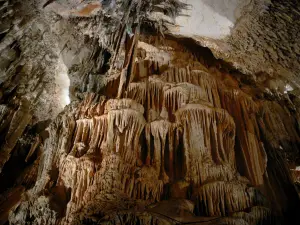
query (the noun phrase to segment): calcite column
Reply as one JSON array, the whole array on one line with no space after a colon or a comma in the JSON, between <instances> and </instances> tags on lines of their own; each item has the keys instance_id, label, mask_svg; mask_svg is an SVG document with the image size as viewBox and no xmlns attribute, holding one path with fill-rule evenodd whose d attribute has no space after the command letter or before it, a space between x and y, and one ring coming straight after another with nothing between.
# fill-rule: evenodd
<instances>
[{"instance_id":1,"label":"calcite column","mask_svg":"<svg viewBox=\"0 0 300 225\"><path fill-rule=\"evenodd\" d=\"M208 106L197 104L188 104L177 111L176 116L177 122L183 125L184 154L185 160L184 158L186 173L186 180L193 182L195 185L199 185L205 181L206 179L218 176L214 171L213 167L217 167L220 165L219 169L224 165L230 168L234 169L234 132L235 126L233 121L229 114L225 111L220 109L216 109ZM211 170L207 170L204 168L208 165L212 166ZM226 176L226 169L222 175ZM229 176L233 172L229 170ZM222 173L220 171L216 173Z\"/></svg>"},{"instance_id":2,"label":"calcite column","mask_svg":"<svg viewBox=\"0 0 300 225\"><path fill-rule=\"evenodd\" d=\"M256 119L256 115L258 108L254 101L247 95L238 90L226 90L220 89L220 93L221 97L222 107L226 109L234 119L236 125L237 143L236 149L237 161L237 166L240 173L245 176L250 180L253 185L262 185L264 181L263 180L263 176L265 172L266 168L266 163L267 157L264 148L263 143L260 139L259 131Z\"/></svg>"}]
</instances>

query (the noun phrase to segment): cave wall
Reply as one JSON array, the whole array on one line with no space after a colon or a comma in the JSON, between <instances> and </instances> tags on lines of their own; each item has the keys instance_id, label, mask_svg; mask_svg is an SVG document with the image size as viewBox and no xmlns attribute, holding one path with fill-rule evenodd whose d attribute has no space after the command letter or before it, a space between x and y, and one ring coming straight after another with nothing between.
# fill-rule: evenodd
<instances>
[{"instance_id":1,"label":"cave wall","mask_svg":"<svg viewBox=\"0 0 300 225\"><path fill-rule=\"evenodd\" d=\"M217 58L220 58L232 63L237 68L244 73L254 75L257 83L270 79L277 80L285 79L291 86L299 88L299 79L298 72L300 67L299 60L299 50L300 42L298 36L300 27L299 22L299 13L300 9L299 2L295 0L279 1L281 0L264 0L238 1L199 1L185 0L190 6L178 20L175 25L170 25L171 31L174 35L181 35L191 37L198 41L201 45L209 47ZM196 11L203 7L208 10L198 13L200 17L208 11L212 11L211 16L207 16L202 20L196 18ZM215 27L219 27L219 35L215 36L209 34Z\"/></svg>"},{"instance_id":2,"label":"cave wall","mask_svg":"<svg viewBox=\"0 0 300 225\"><path fill-rule=\"evenodd\" d=\"M201 47L197 41L172 35L162 34L166 26L184 5L176 1L167 1L162 6L159 1L148 2L112 1L108 3L78 3L70 1L32 3L33 9L13 1L2 1L2 10L9 12L0 27L4 29L0 44L2 58L7 59L1 66L1 154L0 224L164 224L193 223L216 224L291 224L299 219L297 213L300 205L297 190L293 182L300 178L297 167L300 163L299 154L299 96L285 89L277 88L279 83L288 82L279 76L277 82L269 78L270 74L258 76L243 73L227 62L217 59L209 49ZM163 13L167 17L153 22L153 16ZM26 19L29 23L17 23L19 17ZM70 97L71 103L64 108Z\"/></svg>"}]
</instances>

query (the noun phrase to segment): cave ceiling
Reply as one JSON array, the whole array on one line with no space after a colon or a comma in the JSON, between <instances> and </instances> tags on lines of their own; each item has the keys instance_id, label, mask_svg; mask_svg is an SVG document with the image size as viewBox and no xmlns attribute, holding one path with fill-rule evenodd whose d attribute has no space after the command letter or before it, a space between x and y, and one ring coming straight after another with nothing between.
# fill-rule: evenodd
<instances>
[{"instance_id":1,"label":"cave ceiling","mask_svg":"<svg viewBox=\"0 0 300 225\"><path fill-rule=\"evenodd\" d=\"M299 220L300 167L300 4L298 0L70 0L0 0L0 225L55 224L75 225L82 224L166 224L287 225Z\"/></svg>"}]
</instances>

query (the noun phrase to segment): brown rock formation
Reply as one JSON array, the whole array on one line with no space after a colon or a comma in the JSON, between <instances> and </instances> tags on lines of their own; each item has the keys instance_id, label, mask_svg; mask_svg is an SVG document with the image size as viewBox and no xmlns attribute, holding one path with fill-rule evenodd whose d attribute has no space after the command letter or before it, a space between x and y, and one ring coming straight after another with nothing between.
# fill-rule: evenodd
<instances>
[{"instance_id":1,"label":"brown rock formation","mask_svg":"<svg viewBox=\"0 0 300 225\"><path fill-rule=\"evenodd\" d=\"M293 180L299 182L299 105L299 96L267 88L260 82L254 82L225 62L214 58L210 51L199 46L190 40L165 36L153 30L153 21L147 20L143 13L165 10L165 15L176 14L181 4L176 1L116 1L116 7L125 6L111 13L112 5L104 2L80 1L43 2L41 6L52 8L59 4L69 10L76 6L77 13L83 13L84 18L59 19L51 24L56 28L46 28L45 49L38 45L27 50L24 39L15 37L20 44L20 56L14 57L7 51L15 48L7 33L0 44L6 50L1 57L11 58L0 68L5 76L1 82L0 129L0 224L63 224L207 224L249 225L290 224L299 219L297 212L300 202ZM58 114L61 97L60 76L52 80L50 74L62 74L68 71L72 102ZM75 36L80 30L84 33L64 43L64 26L70 26L77 22L76 31L69 31ZM91 22L86 16L93 16L95 3L110 14L106 17L101 15ZM37 20L36 37L44 37L38 32L45 18L53 18L52 11ZM38 62L32 59L35 53L38 60L44 57L47 62L38 67ZM33 79L35 75L45 84L43 88ZM104 20L111 19L110 28L105 28ZM21 29L27 39L33 33ZM54 87L46 83L50 80L56 82ZM47 107L55 109L47 114ZM23 78L13 85L18 76ZM44 74L45 80L35 74ZM164 29L161 23L158 29Z\"/></svg>"},{"instance_id":2,"label":"brown rock formation","mask_svg":"<svg viewBox=\"0 0 300 225\"><path fill-rule=\"evenodd\" d=\"M136 51L145 53L133 67L139 69L123 93L124 98L109 98L91 93L86 95L85 100L67 110L52 123L49 131L50 137L46 140L45 151L36 185L29 193L29 199L20 205L11 218L13 224L22 224L31 217L36 224L41 219L52 225L56 220L61 224L100 223L118 223L117 218L123 223L134 224L139 221L146 224L166 220L173 224L178 216L164 216L163 205L159 216L148 206L163 199L190 199L193 213L197 215L183 216L185 222L190 216L192 221L206 221L203 216L212 217L219 223L233 224L267 224L279 214L267 199L275 197L267 190L277 190L279 187L268 186L269 182L267 167L268 158L262 136L271 144L269 137L264 136L274 124L259 115L260 106L269 107L269 102L255 102L254 97L247 94L240 89L226 86L218 75L206 69L189 52L184 52L184 48L175 42L166 40L164 45L154 45L151 50L148 43L140 42ZM167 63L160 66L158 62L152 61L151 65L155 66L150 73L145 74L146 57L149 53L155 59L163 56L160 51L164 51L168 56ZM276 114L264 111L265 115L276 116ZM291 129L287 132L296 134L295 130ZM45 215L39 220L39 213ZM279 171L287 171L284 167Z\"/></svg>"}]
</instances>

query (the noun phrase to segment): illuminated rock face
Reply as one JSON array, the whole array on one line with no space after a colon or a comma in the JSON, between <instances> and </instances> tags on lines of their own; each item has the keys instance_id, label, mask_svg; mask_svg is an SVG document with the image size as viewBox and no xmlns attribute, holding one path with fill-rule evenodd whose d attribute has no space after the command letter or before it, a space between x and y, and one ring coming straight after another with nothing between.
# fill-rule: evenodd
<instances>
[{"instance_id":1,"label":"illuminated rock face","mask_svg":"<svg viewBox=\"0 0 300 225\"><path fill-rule=\"evenodd\" d=\"M49 136L45 144L38 177L35 186L27 192L28 196L10 216L10 224L25 224L27 220L34 224L174 224L179 221L183 223L198 222L209 224L273 224L282 222L276 218L293 204L297 205L296 193L287 176L287 171L281 159L273 152L280 145L267 136L278 129L284 131L283 138L300 139L294 127L290 127L292 120L288 119L276 123L276 118L283 113L290 115L283 107L273 101L260 100L239 88L234 78L213 68L209 69L202 65L197 58L181 45L173 41L164 40L164 45L146 39L137 43L136 58L130 78L120 97L116 98L119 76L114 75L108 79L102 95L94 93L87 93L82 101L70 106L50 125ZM110 94L106 95L106 90L110 90Z\"/></svg>"},{"instance_id":2,"label":"illuminated rock face","mask_svg":"<svg viewBox=\"0 0 300 225\"><path fill-rule=\"evenodd\" d=\"M217 39L222 39L229 35L236 22L239 18L242 11L243 11L243 7L247 6L251 1L247 0L184 0L180 0L188 5L187 9L183 11L181 16L177 17L175 22L176 26L171 28L171 32L176 34L194 38L201 37Z\"/></svg>"},{"instance_id":3,"label":"illuminated rock face","mask_svg":"<svg viewBox=\"0 0 300 225\"><path fill-rule=\"evenodd\" d=\"M228 224L247 225L292 224L298 220L299 199L293 182L299 182L300 148L300 102L297 86L287 81L279 70L278 74L243 74L231 65L215 58L208 49L202 48L194 40L201 41L205 37L217 38L227 34L233 23L234 11L239 11L248 1L233 0L229 1L181 1L195 5L188 25L180 30L165 30L173 17L178 24L182 18L179 14L184 5L175 0L141 0L131 1L119 0L97 1L65 0L33 2L29 4L18 4L13 1L0 1L0 11L6 11L0 23L0 196L0 224L61 224L69 225L82 224ZM244 35L244 28L253 35L246 44L254 45L255 54L247 55L242 68L248 68L247 63L254 64L243 72L259 71L263 64L253 70L252 66L263 61L261 57L254 58L258 46L264 53L265 63L278 64L267 60L273 48L260 48L263 35L259 35L262 28L256 31L246 27L249 22L247 14L234 32ZM219 8L228 8L222 15L228 19L222 25L208 16ZM212 32L207 36L202 28L207 22L214 22ZM194 16L199 12L207 13L204 24ZM226 52L221 42L210 42ZM176 34L195 39L179 39ZM239 60L229 59L230 62L241 64ZM270 22L262 16L258 21ZM288 21L290 17L282 16L283 20ZM162 36L164 32L175 36ZM278 16L276 9L272 15Z\"/></svg>"}]
</instances>

